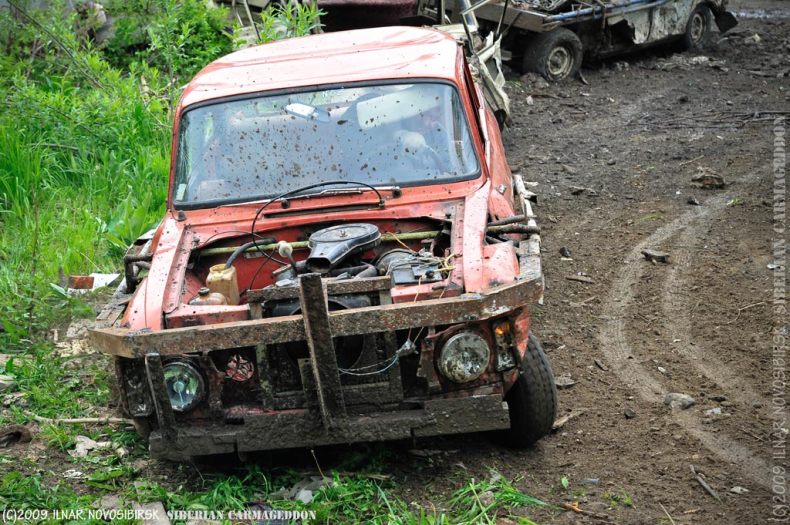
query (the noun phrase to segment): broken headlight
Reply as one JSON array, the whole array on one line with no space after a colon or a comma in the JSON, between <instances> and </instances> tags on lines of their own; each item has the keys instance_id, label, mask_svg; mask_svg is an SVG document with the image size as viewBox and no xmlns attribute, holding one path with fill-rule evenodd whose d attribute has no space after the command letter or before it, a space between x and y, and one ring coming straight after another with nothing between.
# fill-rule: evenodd
<instances>
[{"instance_id":1,"label":"broken headlight","mask_svg":"<svg viewBox=\"0 0 790 525\"><path fill-rule=\"evenodd\" d=\"M443 346L440 353L437 364L440 373L448 379L456 383L465 383L477 379L487 368L490 358L490 351L489 344L483 336L475 332L469 331L462 331L451 336Z\"/></svg>"},{"instance_id":2,"label":"broken headlight","mask_svg":"<svg viewBox=\"0 0 790 525\"><path fill-rule=\"evenodd\" d=\"M190 410L199 404L205 396L206 389L204 380L202 375L192 364L182 361L177 361L166 364L163 368L165 383L170 402L174 411L183 412Z\"/></svg>"}]
</instances>

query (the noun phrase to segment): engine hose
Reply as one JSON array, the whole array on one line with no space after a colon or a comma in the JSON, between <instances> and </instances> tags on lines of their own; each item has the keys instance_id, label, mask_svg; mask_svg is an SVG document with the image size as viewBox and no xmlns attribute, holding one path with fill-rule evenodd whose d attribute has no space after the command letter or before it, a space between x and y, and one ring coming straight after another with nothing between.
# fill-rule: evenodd
<instances>
[{"instance_id":1,"label":"engine hose","mask_svg":"<svg viewBox=\"0 0 790 525\"><path fill-rule=\"evenodd\" d=\"M225 269L230 268L237 257L242 253L248 249L259 244L267 245L268 244L272 244L276 242L276 239L272 238L263 238L257 240L246 243L236 248L231 254L225 264Z\"/></svg>"}]
</instances>

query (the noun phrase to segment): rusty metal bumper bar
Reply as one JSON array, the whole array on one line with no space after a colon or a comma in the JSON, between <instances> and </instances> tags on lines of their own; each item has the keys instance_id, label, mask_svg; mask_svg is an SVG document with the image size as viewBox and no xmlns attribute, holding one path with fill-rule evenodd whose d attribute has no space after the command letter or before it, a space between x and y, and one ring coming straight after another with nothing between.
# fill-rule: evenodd
<instances>
[{"instance_id":1,"label":"rusty metal bumper bar","mask_svg":"<svg viewBox=\"0 0 790 525\"><path fill-rule=\"evenodd\" d=\"M393 331L417 327L442 325L484 320L507 314L539 299L543 292L543 280L538 261L533 270L522 273L523 279L513 283L492 288L483 293L465 294L455 297L367 307L329 312L327 318L330 337ZM278 317L154 331L117 328L95 329L89 333L92 344L102 353L129 358L142 358L151 352L162 356L218 350L249 346L307 340L304 315ZM540 259L534 254L519 254L526 259Z\"/></svg>"},{"instance_id":2,"label":"rusty metal bumper bar","mask_svg":"<svg viewBox=\"0 0 790 525\"><path fill-rule=\"evenodd\" d=\"M153 431L149 439L151 456L180 461L196 456L215 454L307 447L349 443L407 439L415 437L496 430L509 427L509 417L500 394L425 401L423 409L390 411L343 418L328 429L323 425L319 415L309 410L296 410L244 417L243 425L214 424L179 427L177 433L168 435L162 430Z\"/></svg>"}]
</instances>

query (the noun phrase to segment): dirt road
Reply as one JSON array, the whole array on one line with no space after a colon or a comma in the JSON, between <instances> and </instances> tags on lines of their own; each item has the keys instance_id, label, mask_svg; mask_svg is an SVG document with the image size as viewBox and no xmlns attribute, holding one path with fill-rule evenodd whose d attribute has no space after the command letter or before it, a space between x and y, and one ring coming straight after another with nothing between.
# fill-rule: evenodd
<instances>
[{"instance_id":1,"label":"dirt road","mask_svg":"<svg viewBox=\"0 0 790 525\"><path fill-rule=\"evenodd\" d=\"M472 474L485 477L490 466L508 476L525 475L520 487L529 493L555 501L581 499L580 508L607 516L617 523L767 523L772 511L771 488L772 395L771 332L777 321L772 314L772 170L775 115L759 112L790 110L790 6L785 2L736 2L740 25L713 49L678 55L662 49L608 61L583 71L589 85L576 81L550 86L511 82L516 124L505 134L510 163L537 184L547 286L544 306L536 310L534 328L544 342L557 376L568 376L576 383L561 392L561 414L584 410L531 452L517 452L465 442L462 451L436 463L433 479L452 478L460 460ZM595 523L604 518L572 513L560 514L536 514L542 523ZM723 189L699 189L690 180L699 173L719 174L727 181ZM664 396L671 392L687 394L697 402L685 411L664 406ZM644 248L669 252L669 264L650 264L641 253ZM691 464L721 499L710 496L691 473ZM591 277L592 285L565 279L579 273ZM560 256L561 247L569 249L571 258ZM562 487L561 476L567 476L569 488Z\"/></svg>"}]
</instances>

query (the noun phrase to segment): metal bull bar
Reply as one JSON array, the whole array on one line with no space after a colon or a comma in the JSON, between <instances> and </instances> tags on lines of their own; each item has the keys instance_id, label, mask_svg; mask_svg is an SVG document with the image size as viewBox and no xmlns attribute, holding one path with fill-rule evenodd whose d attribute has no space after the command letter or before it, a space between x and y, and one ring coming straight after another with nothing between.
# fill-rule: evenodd
<instances>
[{"instance_id":1,"label":"metal bull bar","mask_svg":"<svg viewBox=\"0 0 790 525\"><path fill-rule=\"evenodd\" d=\"M353 285L323 280L319 274L300 275L299 287L272 292L278 294L298 294L302 314L236 322L153 331L133 331L121 328L95 329L90 335L93 344L104 353L121 357L144 359L159 429L150 434L151 455L181 460L187 456L239 451L285 448L486 430L507 427L508 415L501 410L501 394L456 398L427 399L419 409L390 410L373 414L348 415L332 338L355 334L388 333L413 327L444 325L485 320L510 313L539 298L543 290L542 276L538 268L536 273L522 272L521 280L489 289L482 293L466 294L455 297L333 311L328 311L327 296ZM165 389L162 362L164 357L189 353L207 354L214 350L279 343L306 340L310 359L301 366L304 393L308 406L304 410L267 411L245 414L243 425L227 425L220 419L200 425L177 421ZM357 291L390 289L384 277L354 280ZM519 249L522 262L537 258ZM473 412L480 417L468 417Z\"/></svg>"}]
</instances>

